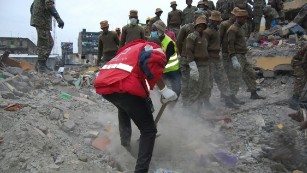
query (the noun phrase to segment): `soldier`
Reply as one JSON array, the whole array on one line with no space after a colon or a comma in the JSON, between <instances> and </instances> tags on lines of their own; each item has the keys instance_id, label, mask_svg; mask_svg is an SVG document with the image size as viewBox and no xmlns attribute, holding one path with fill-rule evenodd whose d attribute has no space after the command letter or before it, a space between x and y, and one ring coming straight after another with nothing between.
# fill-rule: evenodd
<instances>
[{"instance_id":1,"label":"soldier","mask_svg":"<svg viewBox=\"0 0 307 173\"><path fill-rule=\"evenodd\" d=\"M103 65L107 63L109 61L115 56L117 51L118 51L119 41L117 33L113 31L109 31L109 25L107 20L105 20L100 22L100 26L103 31L98 37L98 58L96 64L97 66ZM103 59L101 59L102 57L103 55Z\"/></svg>"},{"instance_id":2,"label":"soldier","mask_svg":"<svg viewBox=\"0 0 307 173\"><path fill-rule=\"evenodd\" d=\"M223 20L228 20L230 18L232 9L234 8L234 5L232 0L218 0L216 5L216 9L221 12L221 16Z\"/></svg>"},{"instance_id":3,"label":"soldier","mask_svg":"<svg viewBox=\"0 0 307 173\"><path fill-rule=\"evenodd\" d=\"M224 69L226 73L229 84L230 92L231 96L230 96L232 101L237 104L243 105L244 103L245 102L241 101L234 96L238 93L237 88L239 88L239 86L235 86L239 84L238 80L236 80L240 75L240 71L234 69L230 58L229 59L228 44L227 35L226 33L230 26L234 23L236 19L234 14L240 8L236 7L231 11L231 16L229 20L225 21L224 21L220 24L220 28L219 30L220 34L221 46L223 61Z\"/></svg>"},{"instance_id":4,"label":"soldier","mask_svg":"<svg viewBox=\"0 0 307 173\"><path fill-rule=\"evenodd\" d=\"M236 20L236 22L230 26L231 27L227 30L227 34L228 46L229 56L231 59L233 66L234 70L240 70L240 74L243 78L248 88L251 93L250 99L265 99L265 97L262 97L257 94L256 89L257 91L256 84L256 75L254 70L251 65L247 60L245 55L247 52L247 47L244 36L244 32L242 28L243 25L245 24L248 17L248 14L246 10L239 10L235 12ZM237 94L237 91L238 93L240 80L239 75L233 82L237 84L235 90Z\"/></svg>"},{"instance_id":5,"label":"soldier","mask_svg":"<svg viewBox=\"0 0 307 173\"><path fill-rule=\"evenodd\" d=\"M190 70L189 75L190 73L190 81L189 90L191 91L190 95L191 99L191 103L188 105L194 105L199 114L202 104L210 104L208 99L209 91L209 77L210 75L208 59L208 52L206 48L208 44L206 40L203 36L203 31L207 26L207 22L205 16L199 16L196 20L195 28L194 32L189 34L186 40L186 51L187 59L189 66Z\"/></svg>"},{"instance_id":6,"label":"soldier","mask_svg":"<svg viewBox=\"0 0 307 173\"><path fill-rule=\"evenodd\" d=\"M284 20L285 15L283 11L283 6L284 0L269 0L268 3L269 6L270 4L272 8L276 8L275 9L278 13L281 20Z\"/></svg>"},{"instance_id":7,"label":"soldier","mask_svg":"<svg viewBox=\"0 0 307 173\"><path fill-rule=\"evenodd\" d=\"M204 0L202 1L208 4L209 11L210 10L212 10L210 11L215 10L214 2L212 1L206 0Z\"/></svg>"},{"instance_id":8,"label":"soldier","mask_svg":"<svg viewBox=\"0 0 307 173\"><path fill-rule=\"evenodd\" d=\"M34 0L30 8L31 16L31 18L30 25L36 28L38 38L37 42L38 58L36 65L36 70L41 73L43 73L51 70L46 66L47 59L48 59L54 45L54 41L51 35L52 25L52 17L54 17L58 23L58 27L63 29L64 25L63 21L60 17L54 5L54 0Z\"/></svg>"},{"instance_id":9,"label":"soldier","mask_svg":"<svg viewBox=\"0 0 307 173\"><path fill-rule=\"evenodd\" d=\"M141 26L138 25L138 11L136 10L130 10L129 18L130 20L130 24L128 24L122 28L122 37L120 41L120 47L123 47L125 44L138 39L145 39L144 30Z\"/></svg>"},{"instance_id":10,"label":"soldier","mask_svg":"<svg viewBox=\"0 0 307 173\"><path fill-rule=\"evenodd\" d=\"M204 2L201 0L199 1L197 6L198 10L202 11L204 15L205 15L208 19L211 13L209 9L208 4L207 2Z\"/></svg>"},{"instance_id":11,"label":"soldier","mask_svg":"<svg viewBox=\"0 0 307 173\"><path fill-rule=\"evenodd\" d=\"M178 51L180 62L180 67L182 83L181 90L181 94L183 105L183 106L187 106L190 99L189 81L190 77L190 70L189 65L187 61L186 52L186 40L187 36L195 31L194 27L195 25L196 20L199 16L203 14L203 12L198 10L194 12L194 22L182 26L179 32L176 43Z\"/></svg>"},{"instance_id":12,"label":"soldier","mask_svg":"<svg viewBox=\"0 0 307 173\"><path fill-rule=\"evenodd\" d=\"M290 98L289 107L296 110L298 110L299 109L300 97L307 81L307 44L306 44L301 48L299 50L293 58L292 61L293 72L294 70L293 76L295 77L293 90L293 94L291 100Z\"/></svg>"},{"instance_id":13,"label":"soldier","mask_svg":"<svg viewBox=\"0 0 307 173\"><path fill-rule=\"evenodd\" d=\"M168 30L169 30L175 33L176 37L178 35L181 23L182 23L182 12L183 11L176 9L177 5L176 1L172 1L171 4L172 11L168 13L167 24Z\"/></svg>"},{"instance_id":14,"label":"soldier","mask_svg":"<svg viewBox=\"0 0 307 173\"><path fill-rule=\"evenodd\" d=\"M121 39L121 32L120 28L117 27L115 30L116 34L117 32L118 38L120 41Z\"/></svg>"},{"instance_id":15,"label":"soldier","mask_svg":"<svg viewBox=\"0 0 307 173\"><path fill-rule=\"evenodd\" d=\"M247 3L247 1L245 1L241 4L237 4L237 8L238 6L239 8L247 11L248 13L248 15L247 20L244 26L243 27L245 37L249 38L250 35L253 30L253 24L254 26L253 19L253 13L251 8Z\"/></svg>"},{"instance_id":16,"label":"soldier","mask_svg":"<svg viewBox=\"0 0 307 173\"><path fill-rule=\"evenodd\" d=\"M254 26L254 30L255 32L259 32L260 28L261 20L263 14L263 10L266 4L265 0L254 0L253 17Z\"/></svg>"},{"instance_id":17,"label":"soldier","mask_svg":"<svg viewBox=\"0 0 307 173\"><path fill-rule=\"evenodd\" d=\"M231 100L230 95L229 83L225 73L222 61L219 55L220 51L220 37L218 29L218 27L222 20L221 15L219 11L215 10L211 12L211 16L209 17L209 21L207 29L205 29L203 35L205 39L206 39L208 44L206 49L208 50L209 57L208 59L210 71L210 93L209 97L211 96L211 92L213 85L213 76L215 80L223 98L225 98L225 104L227 107L234 108L238 108L238 106ZM214 107L208 103L204 104L207 105L209 109L214 109Z\"/></svg>"},{"instance_id":18,"label":"soldier","mask_svg":"<svg viewBox=\"0 0 307 173\"><path fill-rule=\"evenodd\" d=\"M151 18L149 16L146 20L146 25L144 26L145 38L147 40L150 38L151 28L149 25L150 21Z\"/></svg>"},{"instance_id":19,"label":"soldier","mask_svg":"<svg viewBox=\"0 0 307 173\"><path fill-rule=\"evenodd\" d=\"M153 29L151 28L153 24L154 23L159 20L161 20L161 18L160 18L163 12L161 8L156 8L155 12L156 16L151 18L149 23L150 31Z\"/></svg>"},{"instance_id":20,"label":"soldier","mask_svg":"<svg viewBox=\"0 0 307 173\"><path fill-rule=\"evenodd\" d=\"M187 7L183 10L182 17L182 24L181 24L182 26L186 24L191 23L194 21L194 12L197 11L197 7L193 6L192 7L192 2L194 1L190 0L186 0Z\"/></svg>"},{"instance_id":21,"label":"soldier","mask_svg":"<svg viewBox=\"0 0 307 173\"><path fill-rule=\"evenodd\" d=\"M265 30L269 30L271 28L273 20L277 20L279 17L279 16L276 10L269 5L268 5L264 8L263 12L265 20Z\"/></svg>"}]
</instances>

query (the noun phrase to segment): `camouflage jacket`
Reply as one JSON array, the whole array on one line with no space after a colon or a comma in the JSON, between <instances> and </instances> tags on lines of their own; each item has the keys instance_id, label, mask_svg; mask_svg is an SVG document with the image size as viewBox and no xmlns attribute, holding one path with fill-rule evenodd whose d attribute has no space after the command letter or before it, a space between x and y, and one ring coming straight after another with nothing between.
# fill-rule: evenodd
<instances>
[{"instance_id":1,"label":"camouflage jacket","mask_svg":"<svg viewBox=\"0 0 307 173\"><path fill-rule=\"evenodd\" d=\"M187 7L183 10L182 15L182 25L189 24L187 23L192 23L194 20L194 12L198 10L198 8L194 6L190 6L192 7Z\"/></svg>"},{"instance_id":2,"label":"camouflage jacket","mask_svg":"<svg viewBox=\"0 0 307 173\"><path fill-rule=\"evenodd\" d=\"M207 28L203 31L203 38L204 36L207 41L208 45L207 49L209 54L210 59L211 58L219 58L220 46L220 36L218 31L213 25L209 23Z\"/></svg>"},{"instance_id":3,"label":"camouflage jacket","mask_svg":"<svg viewBox=\"0 0 307 173\"><path fill-rule=\"evenodd\" d=\"M244 32L241 25L237 23L233 23L227 31L227 32L228 49L230 57L232 57L232 55L239 54L243 54L247 53L247 45L245 41L244 34Z\"/></svg>"},{"instance_id":4,"label":"camouflage jacket","mask_svg":"<svg viewBox=\"0 0 307 173\"><path fill-rule=\"evenodd\" d=\"M195 61L199 67L200 64L201 65L205 65L209 57L207 47L208 47L208 43L206 39L196 31L193 31L195 32L189 34L187 38L186 45L186 50L187 58L188 62Z\"/></svg>"},{"instance_id":5,"label":"camouflage jacket","mask_svg":"<svg viewBox=\"0 0 307 173\"><path fill-rule=\"evenodd\" d=\"M195 31L194 26L194 24L192 23L188 23L190 24L187 24L181 27L179 33L177 37L177 39L176 43L178 52L181 56L185 57L186 55L186 39L189 34L194 32Z\"/></svg>"},{"instance_id":6,"label":"camouflage jacket","mask_svg":"<svg viewBox=\"0 0 307 173\"><path fill-rule=\"evenodd\" d=\"M120 47L122 47L126 44L132 41L139 39L145 39L145 36L143 27L142 27L138 25L134 25L128 24L122 28L122 36L120 42Z\"/></svg>"},{"instance_id":7,"label":"camouflage jacket","mask_svg":"<svg viewBox=\"0 0 307 173\"><path fill-rule=\"evenodd\" d=\"M223 20L228 20L230 18L232 9L234 8L234 4L232 0L219 0L217 1L216 10L217 10L221 12L221 16Z\"/></svg>"},{"instance_id":8,"label":"camouflage jacket","mask_svg":"<svg viewBox=\"0 0 307 173\"><path fill-rule=\"evenodd\" d=\"M306 44L301 48L300 48L293 58L292 61L292 66L303 66L303 67L307 68L307 44ZM307 70L307 69L304 69L306 70Z\"/></svg>"},{"instance_id":9,"label":"camouflage jacket","mask_svg":"<svg viewBox=\"0 0 307 173\"><path fill-rule=\"evenodd\" d=\"M52 30L52 16L48 9L50 9L53 5L54 7L54 0L34 0L30 8L31 17L30 24L31 26L36 27L42 29L48 30Z\"/></svg>"},{"instance_id":10,"label":"camouflage jacket","mask_svg":"<svg viewBox=\"0 0 307 173\"><path fill-rule=\"evenodd\" d=\"M167 24L167 26L180 26L182 22L182 11L177 9L168 13Z\"/></svg>"}]
</instances>

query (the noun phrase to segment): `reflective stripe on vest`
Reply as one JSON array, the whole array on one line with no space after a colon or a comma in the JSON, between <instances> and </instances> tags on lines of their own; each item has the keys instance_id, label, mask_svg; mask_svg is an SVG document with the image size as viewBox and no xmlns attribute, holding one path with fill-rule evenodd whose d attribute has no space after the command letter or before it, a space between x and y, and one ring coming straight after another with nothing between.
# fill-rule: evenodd
<instances>
[{"instance_id":1,"label":"reflective stripe on vest","mask_svg":"<svg viewBox=\"0 0 307 173\"><path fill-rule=\"evenodd\" d=\"M167 48L167 47L170 42L173 42L175 47L175 52L170 58L163 72L164 73L177 70L179 69L179 61L177 55L177 48L175 43L169 36L165 35L164 40L163 38L161 45L162 43L162 48L165 53Z\"/></svg>"},{"instance_id":2,"label":"reflective stripe on vest","mask_svg":"<svg viewBox=\"0 0 307 173\"><path fill-rule=\"evenodd\" d=\"M133 67L129 65L121 63L117 64L107 64L102 67L102 69L116 69L114 68L120 69L125 71L130 72L132 71Z\"/></svg>"}]
</instances>

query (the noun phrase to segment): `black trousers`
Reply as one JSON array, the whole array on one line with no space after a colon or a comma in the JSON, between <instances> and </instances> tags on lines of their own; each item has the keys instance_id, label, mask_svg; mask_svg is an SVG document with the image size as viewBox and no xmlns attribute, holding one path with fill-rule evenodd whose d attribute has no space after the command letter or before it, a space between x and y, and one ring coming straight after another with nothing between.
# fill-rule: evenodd
<instances>
[{"instance_id":1,"label":"black trousers","mask_svg":"<svg viewBox=\"0 0 307 173\"><path fill-rule=\"evenodd\" d=\"M132 131L131 126L131 119L136 125L140 131L141 135L140 134L140 139L138 155L137 162L135 168L135 173L146 173L148 172L154 146L157 130L154 121L153 116L151 112L146 105L146 101L143 98L129 94L125 93L113 93L115 94L103 95L104 98L115 105L118 109L119 130L121 139L121 144L128 149L130 148L131 135Z\"/></svg>"}]
</instances>

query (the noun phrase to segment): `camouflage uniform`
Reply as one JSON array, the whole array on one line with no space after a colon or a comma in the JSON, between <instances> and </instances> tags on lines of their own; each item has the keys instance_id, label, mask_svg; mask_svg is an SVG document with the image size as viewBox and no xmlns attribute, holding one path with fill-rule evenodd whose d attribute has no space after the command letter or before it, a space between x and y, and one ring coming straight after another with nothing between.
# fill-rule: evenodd
<instances>
[{"instance_id":1,"label":"camouflage uniform","mask_svg":"<svg viewBox=\"0 0 307 173\"><path fill-rule=\"evenodd\" d=\"M240 71L234 69L232 64L231 59L229 56L228 48L227 31L233 23L229 20L225 21L220 24L220 30L219 28L221 42L222 52L223 61L224 69L228 79L230 91L231 96L232 95L236 95L238 91L237 88L240 88L237 86L240 82L240 78L237 76L240 76Z\"/></svg>"},{"instance_id":2,"label":"camouflage uniform","mask_svg":"<svg viewBox=\"0 0 307 173\"><path fill-rule=\"evenodd\" d=\"M102 64L104 64L111 60L116 54L119 45L119 41L117 33L113 31L108 31L107 33L103 33L103 32L99 35L98 40L99 44L98 45L98 64L101 60L101 56L103 55Z\"/></svg>"},{"instance_id":3,"label":"camouflage uniform","mask_svg":"<svg viewBox=\"0 0 307 173\"><path fill-rule=\"evenodd\" d=\"M248 12L248 16L247 21L242 27L244 32L244 36L249 38L250 35L253 30L254 27L252 26L254 25L253 20L253 13L251 7L246 3L241 3L243 4L238 4L237 7L240 7L238 8L243 9L247 11Z\"/></svg>"},{"instance_id":4,"label":"camouflage uniform","mask_svg":"<svg viewBox=\"0 0 307 173\"><path fill-rule=\"evenodd\" d=\"M234 8L234 5L232 0L218 0L217 2L216 9L221 12L221 16L223 20L228 20L230 18L232 9Z\"/></svg>"},{"instance_id":5,"label":"camouflage uniform","mask_svg":"<svg viewBox=\"0 0 307 173\"><path fill-rule=\"evenodd\" d=\"M54 40L53 39L50 31L52 30L52 16L48 9L54 6L54 0L34 0L33 4L31 6L31 10L30 8L31 14L31 18L30 25L36 28L38 38L37 43L38 57L38 61L43 60L41 61L46 60L48 59L51 52L54 44Z\"/></svg>"},{"instance_id":6,"label":"camouflage uniform","mask_svg":"<svg viewBox=\"0 0 307 173\"><path fill-rule=\"evenodd\" d=\"M269 7L265 7L263 12L265 20L265 29L268 30L271 28L272 21L275 19L278 19L279 17L278 13L277 12L274 8Z\"/></svg>"},{"instance_id":7,"label":"camouflage uniform","mask_svg":"<svg viewBox=\"0 0 307 173\"><path fill-rule=\"evenodd\" d=\"M189 7L188 6L183 10L182 15L182 24L181 24L182 26L186 24L193 23L194 19L194 12L198 10L197 7L193 6Z\"/></svg>"},{"instance_id":8,"label":"camouflage uniform","mask_svg":"<svg viewBox=\"0 0 307 173\"><path fill-rule=\"evenodd\" d=\"M293 96L295 96L299 98L302 92L307 81L307 44L302 48L301 48L293 58L292 60L292 64L294 72L294 74L293 74L295 78L293 92Z\"/></svg>"},{"instance_id":9,"label":"camouflage uniform","mask_svg":"<svg viewBox=\"0 0 307 173\"><path fill-rule=\"evenodd\" d=\"M196 62L199 73L199 80L197 81L190 79L189 80L190 99L189 102L194 105L197 106L197 110L199 110L199 106L200 106L207 100L209 100L210 96L210 88L209 81L210 73L208 59L208 52L206 48L208 43L207 43L206 39L202 36L196 31L193 31L195 32L189 34L186 40L186 49L187 61L189 62L194 61Z\"/></svg>"},{"instance_id":10,"label":"camouflage uniform","mask_svg":"<svg viewBox=\"0 0 307 173\"><path fill-rule=\"evenodd\" d=\"M172 10L172 11L168 13L167 24L167 26L171 32L172 30L176 35L177 37L180 29L180 26L182 22L182 11L177 9L176 10Z\"/></svg>"},{"instance_id":11,"label":"camouflage uniform","mask_svg":"<svg viewBox=\"0 0 307 173\"><path fill-rule=\"evenodd\" d=\"M254 30L254 31L259 32L260 28L261 20L263 13L263 8L264 8L266 3L265 0L254 0L254 5L253 14Z\"/></svg>"},{"instance_id":12,"label":"camouflage uniform","mask_svg":"<svg viewBox=\"0 0 307 173\"><path fill-rule=\"evenodd\" d=\"M285 15L283 11L283 0L269 0L268 5L271 5L272 8L276 8L275 9L278 13L280 18L283 19L284 19Z\"/></svg>"},{"instance_id":13,"label":"camouflage uniform","mask_svg":"<svg viewBox=\"0 0 307 173\"><path fill-rule=\"evenodd\" d=\"M210 10L212 10L210 11L215 10L215 6L213 1L205 0L203 0L203 2L207 2L208 4L209 11Z\"/></svg>"},{"instance_id":14,"label":"camouflage uniform","mask_svg":"<svg viewBox=\"0 0 307 173\"><path fill-rule=\"evenodd\" d=\"M256 75L254 70L251 65L247 60L245 56L247 52L247 46L244 37L244 33L243 29L241 25L237 23L233 23L227 31L228 49L230 57L235 56L236 56L241 66L241 74L249 90L253 92L256 91ZM233 79L236 81L231 81L236 85L232 86L235 87L232 89L235 95L239 90L240 82L240 80L237 76L237 79Z\"/></svg>"},{"instance_id":15,"label":"camouflage uniform","mask_svg":"<svg viewBox=\"0 0 307 173\"><path fill-rule=\"evenodd\" d=\"M208 43L208 47L207 48L209 56L209 59L208 59L210 67L210 74L211 72L210 79L210 94L213 87L213 77L222 95L226 96L230 96L229 82L228 82L224 69L222 61L219 55L220 49L220 36L218 30L218 28L216 28L211 24L209 22L207 29L204 30L203 34Z\"/></svg>"},{"instance_id":16,"label":"camouflage uniform","mask_svg":"<svg viewBox=\"0 0 307 173\"><path fill-rule=\"evenodd\" d=\"M122 28L122 36L120 42L120 47L122 47L126 44L132 41L139 39L145 39L144 29L140 26L138 25L134 25L128 24Z\"/></svg>"}]
</instances>

